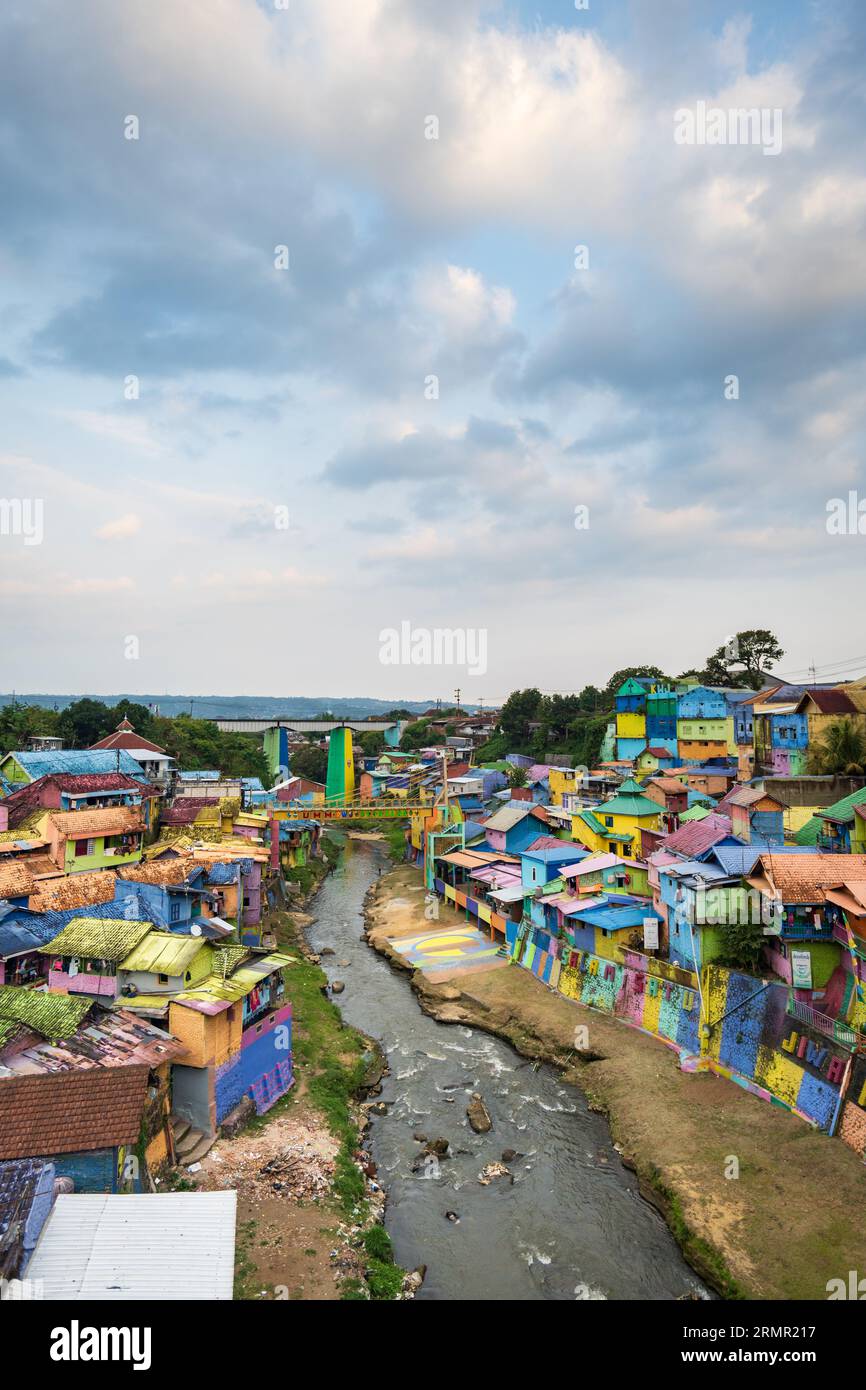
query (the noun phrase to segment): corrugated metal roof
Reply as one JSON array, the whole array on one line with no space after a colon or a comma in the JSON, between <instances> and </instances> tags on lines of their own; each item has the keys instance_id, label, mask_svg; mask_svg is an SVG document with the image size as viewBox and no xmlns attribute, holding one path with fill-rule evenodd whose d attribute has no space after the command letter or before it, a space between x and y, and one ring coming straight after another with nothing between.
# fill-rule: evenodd
<instances>
[{"instance_id":1,"label":"corrugated metal roof","mask_svg":"<svg viewBox=\"0 0 866 1390\"><path fill-rule=\"evenodd\" d=\"M84 957L114 961L123 960L152 928L152 922L118 919L101 919L94 917L77 917L68 923L49 944L40 948L41 952L61 956Z\"/></svg>"},{"instance_id":2,"label":"corrugated metal roof","mask_svg":"<svg viewBox=\"0 0 866 1390\"><path fill-rule=\"evenodd\" d=\"M120 968L126 971L136 971L166 974L170 976L181 976L206 944L202 938L173 934L169 932L152 931L137 944L126 958L121 961Z\"/></svg>"},{"instance_id":3,"label":"corrugated metal roof","mask_svg":"<svg viewBox=\"0 0 866 1390\"><path fill-rule=\"evenodd\" d=\"M103 773L119 771L140 779L145 775L139 763L123 750L50 750L29 752L15 750L10 755L29 776L34 779L53 773Z\"/></svg>"},{"instance_id":4,"label":"corrugated metal roof","mask_svg":"<svg viewBox=\"0 0 866 1390\"><path fill-rule=\"evenodd\" d=\"M94 1001L75 996L8 985L0 987L0 1020L22 1025L46 1038L67 1038L73 1036Z\"/></svg>"},{"instance_id":5,"label":"corrugated metal roof","mask_svg":"<svg viewBox=\"0 0 866 1390\"><path fill-rule=\"evenodd\" d=\"M39 1281L45 1299L73 1301L120 1301L231 1300L233 1295L237 1195L236 1191L114 1195L59 1195L27 1269L27 1277Z\"/></svg>"}]
</instances>

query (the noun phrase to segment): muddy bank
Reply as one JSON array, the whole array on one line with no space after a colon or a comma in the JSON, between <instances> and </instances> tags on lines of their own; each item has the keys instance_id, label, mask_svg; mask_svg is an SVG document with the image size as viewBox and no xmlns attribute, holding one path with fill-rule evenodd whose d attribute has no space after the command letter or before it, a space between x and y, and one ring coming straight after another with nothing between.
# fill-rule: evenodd
<instances>
[{"instance_id":1,"label":"muddy bank","mask_svg":"<svg viewBox=\"0 0 866 1390\"><path fill-rule=\"evenodd\" d=\"M782 1110L763 1103L717 1076L681 1073L675 1054L652 1038L551 992L528 971L513 966L432 983L418 970L409 979L422 1010L441 1022L470 1026L508 1041L522 1057L554 1064L566 1082L581 1089L593 1108L606 1116L622 1162L636 1174L642 1193L663 1215L689 1263L708 1285L726 1298L826 1299L826 1282L852 1268L866 1268L866 1235L855 1217L866 1191L866 1175L855 1154ZM419 870L404 864L373 886L364 906L369 943L403 971L408 969L398 956L400 934L463 924L463 917L440 903L438 923L425 920ZM575 1048L575 1029L580 1024L589 1031L582 1054ZM384 937L397 938L396 950Z\"/></svg>"}]
</instances>

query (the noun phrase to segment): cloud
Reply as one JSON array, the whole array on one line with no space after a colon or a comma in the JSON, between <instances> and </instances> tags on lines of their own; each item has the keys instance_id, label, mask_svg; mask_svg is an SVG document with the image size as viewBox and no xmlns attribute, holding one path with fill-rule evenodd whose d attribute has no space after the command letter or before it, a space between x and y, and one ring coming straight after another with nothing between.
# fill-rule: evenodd
<instances>
[{"instance_id":1,"label":"cloud","mask_svg":"<svg viewBox=\"0 0 866 1390\"><path fill-rule=\"evenodd\" d=\"M133 513L127 513L106 523L97 529L94 534L101 539L120 539L127 538L138 533L142 524L140 517Z\"/></svg>"}]
</instances>

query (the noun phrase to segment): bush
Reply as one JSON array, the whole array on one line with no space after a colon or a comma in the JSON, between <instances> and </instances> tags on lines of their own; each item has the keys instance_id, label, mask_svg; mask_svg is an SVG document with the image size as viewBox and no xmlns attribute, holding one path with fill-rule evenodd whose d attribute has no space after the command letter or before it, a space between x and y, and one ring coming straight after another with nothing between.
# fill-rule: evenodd
<instances>
[{"instance_id":1,"label":"bush","mask_svg":"<svg viewBox=\"0 0 866 1390\"><path fill-rule=\"evenodd\" d=\"M393 1264L394 1259L392 1242L383 1225L374 1225L364 1234L364 1244L367 1255L372 1259L388 1264Z\"/></svg>"}]
</instances>

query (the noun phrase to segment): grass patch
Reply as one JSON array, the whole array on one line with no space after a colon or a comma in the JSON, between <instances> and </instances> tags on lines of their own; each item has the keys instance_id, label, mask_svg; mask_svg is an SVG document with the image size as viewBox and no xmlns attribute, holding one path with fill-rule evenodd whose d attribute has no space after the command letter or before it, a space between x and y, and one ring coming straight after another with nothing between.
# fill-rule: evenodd
<instances>
[{"instance_id":1,"label":"grass patch","mask_svg":"<svg viewBox=\"0 0 866 1390\"><path fill-rule=\"evenodd\" d=\"M392 1265L394 1261L392 1242L385 1228L380 1225L374 1225L365 1232L364 1239L364 1246L367 1254L371 1259Z\"/></svg>"},{"instance_id":2,"label":"grass patch","mask_svg":"<svg viewBox=\"0 0 866 1390\"><path fill-rule=\"evenodd\" d=\"M741 1300L747 1297L728 1269L723 1258L715 1248L692 1231L685 1218L679 1199L665 1185L658 1170L653 1169L651 1175L652 1186L664 1202L667 1223L689 1263L704 1278L725 1298L731 1300Z\"/></svg>"}]
</instances>

